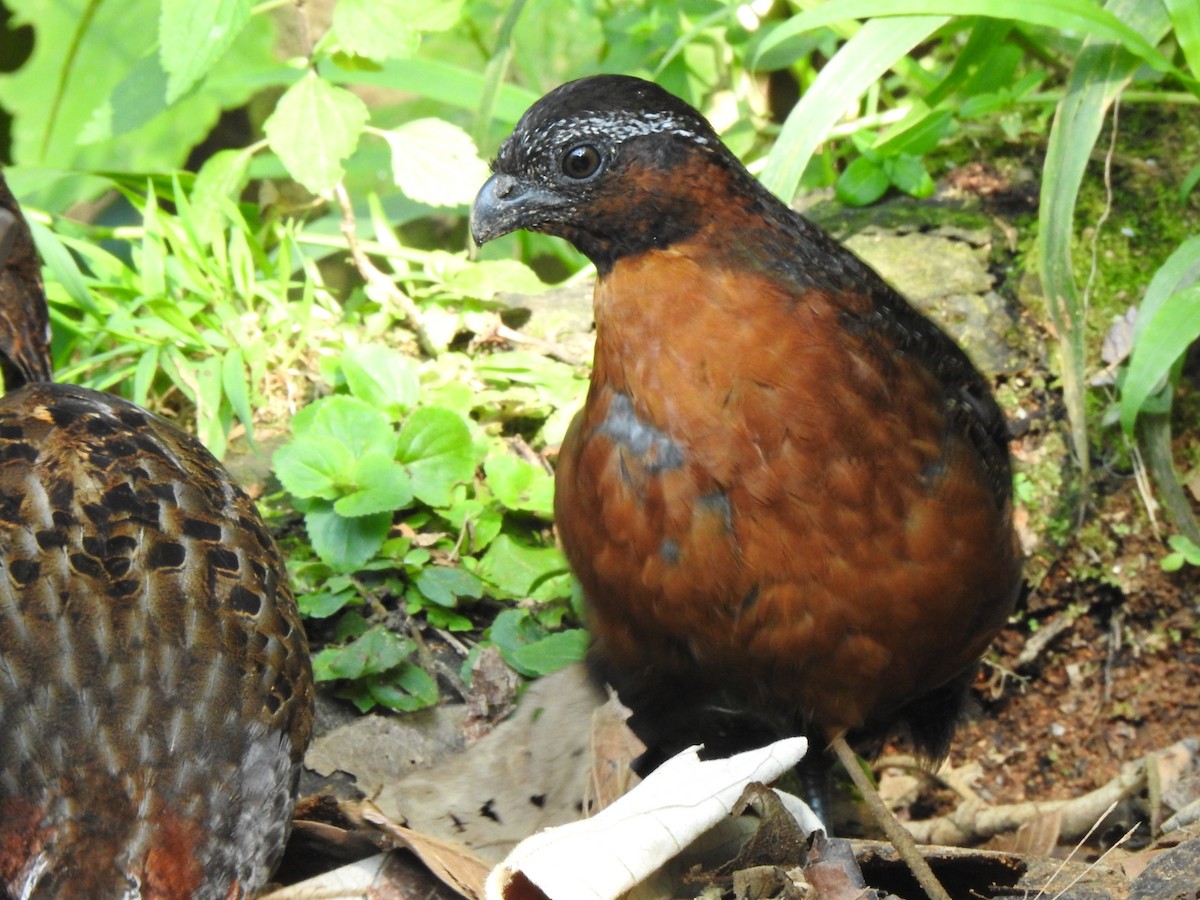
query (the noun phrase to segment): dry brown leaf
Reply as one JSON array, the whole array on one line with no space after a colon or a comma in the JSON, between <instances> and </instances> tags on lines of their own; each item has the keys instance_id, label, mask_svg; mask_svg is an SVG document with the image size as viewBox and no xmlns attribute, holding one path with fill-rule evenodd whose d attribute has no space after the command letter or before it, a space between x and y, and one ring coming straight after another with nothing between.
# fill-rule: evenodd
<instances>
[{"instance_id":1,"label":"dry brown leaf","mask_svg":"<svg viewBox=\"0 0 1200 900\"><path fill-rule=\"evenodd\" d=\"M608 701L593 713L591 733L592 765L583 808L589 816L607 807L629 791L639 781L631 768L631 762L646 750L645 746L626 724L631 711L621 703L614 692L610 691Z\"/></svg>"},{"instance_id":2,"label":"dry brown leaf","mask_svg":"<svg viewBox=\"0 0 1200 900\"><path fill-rule=\"evenodd\" d=\"M400 845L413 852L439 880L470 900L480 900L484 895L484 885L490 867L466 848L456 844L422 834L394 823L379 811L367 805L363 811L363 818L374 824Z\"/></svg>"}]
</instances>

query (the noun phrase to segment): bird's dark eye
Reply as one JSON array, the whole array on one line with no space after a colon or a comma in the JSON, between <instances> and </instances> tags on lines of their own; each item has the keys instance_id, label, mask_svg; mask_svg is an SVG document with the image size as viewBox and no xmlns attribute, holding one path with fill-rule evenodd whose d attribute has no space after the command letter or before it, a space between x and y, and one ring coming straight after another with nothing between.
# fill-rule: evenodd
<instances>
[{"instance_id":1,"label":"bird's dark eye","mask_svg":"<svg viewBox=\"0 0 1200 900\"><path fill-rule=\"evenodd\" d=\"M568 150L562 161L562 170L565 175L573 179L581 180L589 178L597 172L600 166L602 159L600 152L594 145L577 145Z\"/></svg>"}]
</instances>

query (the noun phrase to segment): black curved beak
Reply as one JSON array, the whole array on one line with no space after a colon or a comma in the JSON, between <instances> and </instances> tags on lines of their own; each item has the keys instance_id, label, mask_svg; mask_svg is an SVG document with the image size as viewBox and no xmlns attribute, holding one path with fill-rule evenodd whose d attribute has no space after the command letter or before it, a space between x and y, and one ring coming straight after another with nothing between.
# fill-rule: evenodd
<instances>
[{"instance_id":1,"label":"black curved beak","mask_svg":"<svg viewBox=\"0 0 1200 900\"><path fill-rule=\"evenodd\" d=\"M566 205L565 199L550 190L530 184L506 173L496 173L486 181L475 199L470 216L470 229L474 241L480 245L514 231L524 228L532 228L547 220L546 213Z\"/></svg>"}]
</instances>

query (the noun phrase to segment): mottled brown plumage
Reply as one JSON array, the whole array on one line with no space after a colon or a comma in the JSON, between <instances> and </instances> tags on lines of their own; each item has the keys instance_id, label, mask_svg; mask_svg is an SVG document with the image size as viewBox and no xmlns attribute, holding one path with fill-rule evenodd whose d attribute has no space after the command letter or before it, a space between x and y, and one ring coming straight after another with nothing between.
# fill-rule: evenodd
<instances>
[{"instance_id":1,"label":"mottled brown plumage","mask_svg":"<svg viewBox=\"0 0 1200 900\"><path fill-rule=\"evenodd\" d=\"M504 144L473 209L472 228L480 242L522 227L567 238L596 263L596 349L590 392L561 449L556 477L556 519L563 546L585 592L595 666L634 710L633 726L660 756L702 739L716 752L735 750L782 734L809 733L820 745L843 733L868 752L893 730L907 728L928 755L944 754L977 661L1012 609L1020 586L1020 557L1011 519L1011 481L1005 423L986 383L959 347L856 257L756 183L697 112L651 83L602 75L564 85L534 105Z\"/></svg>"},{"instance_id":2,"label":"mottled brown plumage","mask_svg":"<svg viewBox=\"0 0 1200 900\"><path fill-rule=\"evenodd\" d=\"M11 380L0 408L0 889L13 897L221 898L250 896L263 884L279 859L290 826L301 759L311 732L313 692L307 645L281 557L252 502L196 439L120 398L73 386L36 382L14 387ZM37 320L37 312L15 306L44 303L40 284L29 279L32 244L14 241L0 289L0 323ZM0 329L0 348L13 364L7 373L49 373L44 343L21 331ZM0 206L25 226L5 187Z\"/></svg>"}]
</instances>

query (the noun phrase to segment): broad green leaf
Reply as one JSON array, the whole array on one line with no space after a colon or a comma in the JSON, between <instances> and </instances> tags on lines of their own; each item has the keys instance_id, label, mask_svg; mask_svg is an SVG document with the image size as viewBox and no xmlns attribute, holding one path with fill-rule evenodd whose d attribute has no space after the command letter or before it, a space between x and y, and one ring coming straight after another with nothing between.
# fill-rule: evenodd
<instances>
[{"instance_id":1,"label":"broad green leaf","mask_svg":"<svg viewBox=\"0 0 1200 900\"><path fill-rule=\"evenodd\" d=\"M447 291L482 300L492 300L501 292L528 296L543 293L549 288L528 265L514 259L504 260L487 260L473 262L451 273L442 282Z\"/></svg>"},{"instance_id":2,"label":"broad green leaf","mask_svg":"<svg viewBox=\"0 0 1200 900\"><path fill-rule=\"evenodd\" d=\"M890 185L888 176L881 165L865 156L861 156L854 159L842 173L836 184L836 195L840 201L852 206L864 206L874 202L884 195Z\"/></svg>"},{"instance_id":3,"label":"broad green leaf","mask_svg":"<svg viewBox=\"0 0 1200 900\"><path fill-rule=\"evenodd\" d=\"M376 344L367 344L347 350L339 362L340 369L351 393L394 418L398 418L417 404L420 388L418 373L411 358L391 348Z\"/></svg>"},{"instance_id":4,"label":"broad green leaf","mask_svg":"<svg viewBox=\"0 0 1200 900\"><path fill-rule=\"evenodd\" d=\"M529 596L539 582L567 571L567 563L560 550L554 547L535 547L519 542L507 534L500 534L491 544L479 563L476 573L498 591L515 598L524 598Z\"/></svg>"},{"instance_id":5,"label":"broad green leaf","mask_svg":"<svg viewBox=\"0 0 1200 900\"><path fill-rule=\"evenodd\" d=\"M845 113L846 109L902 57L949 20L947 16L912 16L868 21L828 62L788 116L770 153L762 177L765 186L786 201L790 201L817 146L826 139L829 130ZM807 14L801 14L781 28L799 21L807 22ZM760 45L759 52L766 52L769 37ZM804 28L795 28L791 33L798 33ZM771 36L779 35L779 28Z\"/></svg>"},{"instance_id":6,"label":"broad green leaf","mask_svg":"<svg viewBox=\"0 0 1200 900\"><path fill-rule=\"evenodd\" d=\"M372 626L360 612L352 610L339 618L335 628L334 641L344 641L364 635Z\"/></svg>"},{"instance_id":7,"label":"broad green leaf","mask_svg":"<svg viewBox=\"0 0 1200 900\"><path fill-rule=\"evenodd\" d=\"M432 706L438 702L439 695L436 681L426 671L411 663L404 663L397 670L367 679L367 686L371 697L381 705L402 712L414 711Z\"/></svg>"},{"instance_id":8,"label":"broad green leaf","mask_svg":"<svg viewBox=\"0 0 1200 900\"><path fill-rule=\"evenodd\" d=\"M554 480L552 475L538 466L512 455L494 457L486 462L484 467L490 488L500 502L508 509L534 513L548 519L553 517Z\"/></svg>"},{"instance_id":9,"label":"broad green leaf","mask_svg":"<svg viewBox=\"0 0 1200 900\"><path fill-rule=\"evenodd\" d=\"M412 485L407 470L389 454L378 451L372 451L354 461L351 474L352 483L358 488L335 500L334 509L339 515L350 517L364 516L385 512L392 513L409 505L413 498Z\"/></svg>"},{"instance_id":10,"label":"broad green leaf","mask_svg":"<svg viewBox=\"0 0 1200 900\"><path fill-rule=\"evenodd\" d=\"M192 148L210 133L222 108L237 108L269 84L293 80L296 74L276 61L274 29L268 15L253 18L206 81L204 90L192 93L136 129L102 141L83 144L77 139L101 106L112 105L112 122L132 121L146 114L140 103L121 103L113 94L142 60L155 61L160 0L123 0L119 4L97 0L5 0L15 19L33 23L38 35L34 54L16 71L0 76L0 102L13 117L11 155L15 163L63 171L92 172L120 169L127 172L162 172L181 168ZM76 200L93 197L102 186L98 179L70 174L45 178L37 190L20 195L32 205L60 211ZM165 80L156 100L160 105L165 100Z\"/></svg>"},{"instance_id":11,"label":"broad green leaf","mask_svg":"<svg viewBox=\"0 0 1200 900\"><path fill-rule=\"evenodd\" d=\"M344 647L337 649L323 660L325 669L334 677L351 679L386 671L400 665L415 650L415 644L409 639L400 636L377 624Z\"/></svg>"},{"instance_id":12,"label":"broad green leaf","mask_svg":"<svg viewBox=\"0 0 1200 900\"><path fill-rule=\"evenodd\" d=\"M407 465L412 477L413 490L417 497L430 506L441 507L449 504L453 487L474 477L476 458L470 431L460 415L451 411L437 407L422 407L414 412L405 422L399 434L397 457Z\"/></svg>"},{"instance_id":13,"label":"broad green leaf","mask_svg":"<svg viewBox=\"0 0 1200 900\"><path fill-rule=\"evenodd\" d=\"M360 568L377 553L391 528L393 516L389 513L349 518L338 515L326 501L319 501L305 515L306 529L313 548L324 562L337 572L351 572Z\"/></svg>"},{"instance_id":14,"label":"broad green leaf","mask_svg":"<svg viewBox=\"0 0 1200 900\"><path fill-rule=\"evenodd\" d=\"M884 160L884 170L892 184L909 195L919 198L931 196L936 186L919 158L906 154Z\"/></svg>"},{"instance_id":15,"label":"broad green leaf","mask_svg":"<svg viewBox=\"0 0 1200 900\"><path fill-rule=\"evenodd\" d=\"M297 439L278 448L273 457L274 470L284 488L296 498L320 498L330 501L336 500L343 492L343 485L348 485L355 458L343 443L327 435L312 435Z\"/></svg>"},{"instance_id":16,"label":"broad green leaf","mask_svg":"<svg viewBox=\"0 0 1200 900\"><path fill-rule=\"evenodd\" d=\"M332 26L338 45L346 52L380 62L387 59L409 57L416 51L420 42L420 33L411 21L404 4L390 0L340 0L333 7Z\"/></svg>"},{"instance_id":17,"label":"broad green leaf","mask_svg":"<svg viewBox=\"0 0 1200 900\"><path fill-rule=\"evenodd\" d=\"M455 607L458 597L481 598L483 593L483 586L479 578L461 568L446 566L425 566L415 578L415 586L426 599L445 607Z\"/></svg>"},{"instance_id":18,"label":"broad green leaf","mask_svg":"<svg viewBox=\"0 0 1200 900\"><path fill-rule=\"evenodd\" d=\"M169 105L192 88L228 50L251 17L251 0L162 0L162 11L159 23L160 55L162 67L169 74L166 101Z\"/></svg>"},{"instance_id":19,"label":"broad green leaf","mask_svg":"<svg viewBox=\"0 0 1200 900\"><path fill-rule=\"evenodd\" d=\"M411 199L437 207L457 206L471 203L480 186L488 177L488 167L480 157L473 141L465 131L443 119L425 118L406 123L384 134L391 149L393 176L398 187Z\"/></svg>"},{"instance_id":20,"label":"broad green leaf","mask_svg":"<svg viewBox=\"0 0 1200 900\"><path fill-rule=\"evenodd\" d=\"M513 649L510 655L514 665L523 674L538 677L552 673L584 659L589 643L589 635L584 629L570 629L565 631L555 632L533 642Z\"/></svg>"},{"instance_id":21,"label":"broad green leaf","mask_svg":"<svg viewBox=\"0 0 1200 900\"><path fill-rule=\"evenodd\" d=\"M487 638L499 649L506 662L512 665L511 656L514 651L546 636L546 630L530 613L528 609L513 609L501 610L486 633Z\"/></svg>"},{"instance_id":22,"label":"broad green leaf","mask_svg":"<svg viewBox=\"0 0 1200 900\"><path fill-rule=\"evenodd\" d=\"M148 52L138 60L114 90L111 96L95 108L91 117L81 131L78 142L85 144L108 140L115 136L122 135L141 127L168 108L167 93L168 76L162 67L159 54L155 52Z\"/></svg>"},{"instance_id":23,"label":"broad green leaf","mask_svg":"<svg viewBox=\"0 0 1200 900\"><path fill-rule=\"evenodd\" d=\"M292 422L298 440L307 436L318 436L331 438L343 443L353 458L361 457L372 451L377 451L394 456L397 448L396 434L390 421L384 413L367 403L354 397L342 396L325 397L311 405L313 412L302 419L298 416Z\"/></svg>"},{"instance_id":24,"label":"broad green leaf","mask_svg":"<svg viewBox=\"0 0 1200 900\"><path fill-rule=\"evenodd\" d=\"M297 604L303 616L310 618L328 618L343 609L346 605L356 601L357 597L352 590L333 591L326 589L312 593L300 594L297 598Z\"/></svg>"},{"instance_id":25,"label":"broad green leaf","mask_svg":"<svg viewBox=\"0 0 1200 900\"><path fill-rule=\"evenodd\" d=\"M439 512L453 527L461 532L465 530L463 553L478 553L488 546L500 532L504 518L502 510L492 499L485 486L481 485L476 488L476 497L466 498L461 487L455 491L449 506Z\"/></svg>"},{"instance_id":26,"label":"broad green leaf","mask_svg":"<svg viewBox=\"0 0 1200 900\"><path fill-rule=\"evenodd\" d=\"M319 683L334 680L340 677L334 672L333 667L337 659L341 648L333 647L326 647L313 655L311 660L314 680Z\"/></svg>"},{"instance_id":27,"label":"broad green leaf","mask_svg":"<svg viewBox=\"0 0 1200 900\"><path fill-rule=\"evenodd\" d=\"M1136 416L1149 396L1159 390L1170 369L1193 342L1200 338L1200 285L1193 285L1170 296L1158 307L1143 325L1139 314L1139 329L1121 391L1121 424L1127 432L1132 433Z\"/></svg>"},{"instance_id":28,"label":"broad green leaf","mask_svg":"<svg viewBox=\"0 0 1200 900\"><path fill-rule=\"evenodd\" d=\"M342 161L354 151L369 116L366 105L348 90L334 86L311 71L286 91L263 126L269 145L295 179L315 194L332 189L343 176Z\"/></svg>"}]
</instances>

